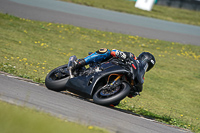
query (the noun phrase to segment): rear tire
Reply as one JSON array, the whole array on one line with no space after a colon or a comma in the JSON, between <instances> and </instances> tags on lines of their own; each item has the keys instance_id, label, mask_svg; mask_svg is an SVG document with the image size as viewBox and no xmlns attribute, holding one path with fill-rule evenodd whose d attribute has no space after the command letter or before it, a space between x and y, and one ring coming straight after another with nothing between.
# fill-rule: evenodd
<instances>
[{"instance_id":1,"label":"rear tire","mask_svg":"<svg viewBox=\"0 0 200 133\"><path fill-rule=\"evenodd\" d=\"M67 67L67 65L64 65L60 66L54 69L50 72L48 74L45 79L45 84L48 89L51 90L58 92L66 90L66 87L65 86L67 82L69 79L69 75L66 75L66 76L59 79L57 79L55 75L58 70L61 69L66 69Z\"/></svg>"},{"instance_id":2,"label":"rear tire","mask_svg":"<svg viewBox=\"0 0 200 133\"><path fill-rule=\"evenodd\" d=\"M126 82L122 82L121 87L120 85L120 90L116 93L110 96L106 97L105 97L100 94L101 90L102 92L103 86L99 86L97 91L94 93L93 97L93 101L98 104L105 105L109 105L120 101L126 97L129 93L131 88L130 87Z\"/></svg>"}]
</instances>

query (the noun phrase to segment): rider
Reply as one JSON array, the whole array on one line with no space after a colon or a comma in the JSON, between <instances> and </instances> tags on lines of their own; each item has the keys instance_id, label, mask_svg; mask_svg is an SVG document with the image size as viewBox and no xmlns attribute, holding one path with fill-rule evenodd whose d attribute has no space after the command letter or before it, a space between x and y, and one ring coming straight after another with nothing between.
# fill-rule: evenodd
<instances>
[{"instance_id":1,"label":"rider","mask_svg":"<svg viewBox=\"0 0 200 133\"><path fill-rule=\"evenodd\" d=\"M115 49L111 50L104 48L102 48L97 51L93 53L90 53L89 56L86 57L75 62L73 69L82 67L88 64L94 63L101 62L105 61L113 57L120 58L126 61L132 67L136 70L137 68L137 74L136 78L133 75L132 77L136 84L133 87L132 95L131 93L129 96L130 97L135 96L139 94L142 90L143 89L144 77L145 72L150 70L155 64L155 62L156 62L154 57L151 53L147 52L143 52L137 57L133 54L129 52L123 52ZM133 73L131 74L134 75Z\"/></svg>"}]
</instances>

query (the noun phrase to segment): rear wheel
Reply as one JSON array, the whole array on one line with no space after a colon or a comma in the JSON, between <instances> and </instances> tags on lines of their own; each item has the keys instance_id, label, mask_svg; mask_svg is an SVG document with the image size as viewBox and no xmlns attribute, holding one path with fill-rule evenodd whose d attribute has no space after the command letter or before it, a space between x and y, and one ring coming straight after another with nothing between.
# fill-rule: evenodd
<instances>
[{"instance_id":1,"label":"rear wheel","mask_svg":"<svg viewBox=\"0 0 200 133\"><path fill-rule=\"evenodd\" d=\"M96 92L94 93L93 97L93 101L98 104L104 105L108 105L112 104L117 103L127 96L129 93L131 88L130 87L126 82L122 82L121 85L118 86L112 89L110 89L108 85L102 86L98 86L98 88Z\"/></svg>"},{"instance_id":2,"label":"rear wheel","mask_svg":"<svg viewBox=\"0 0 200 133\"><path fill-rule=\"evenodd\" d=\"M66 90L65 86L69 78L69 74L67 70L67 65L68 64L64 65L58 67L54 69L46 76L45 83L46 87L51 90L59 92L59 91L63 91Z\"/></svg>"}]
</instances>

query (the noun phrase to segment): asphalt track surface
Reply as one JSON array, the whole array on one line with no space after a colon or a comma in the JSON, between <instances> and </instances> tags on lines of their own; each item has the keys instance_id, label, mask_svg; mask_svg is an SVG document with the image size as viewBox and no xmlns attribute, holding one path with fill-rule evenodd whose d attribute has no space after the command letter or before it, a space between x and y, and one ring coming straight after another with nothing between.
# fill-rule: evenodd
<instances>
[{"instance_id":1,"label":"asphalt track surface","mask_svg":"<svg viewBox=\"0 0 200 133\"><path fill-rule=\"evenodd\" d=\"M129 113L125 111L98 105L83 99L82 99L68 95L47 90L46 88L34 83L24 81L24 80L15 79L15 77L0 74L0 99L9 102L20 105L23 105L35 108L58 116L62 116L68 120L78 122L89 125L94 125L108 129L111 131L121 133L150 133L172 133L187 132L187 131L172 127L168 125L164 125L153 120L148 119ZM168 36L178 35L183 37L183 35L190 36L195 38L199 34L199 30L194 30L193 35L190 30L185 30L184 34L173 31L163 31L157 30L160 28L155 26L155 29L149 28L147 23L145 28L137 25L127 24L124 22L114 22L115 16L110 21L109 14L107 18L101 19L100 18L101 15L95 15L99 17L97 18L89 16L84 16L84 11L87 11L91 13L91 8L95 12L98 10L108 14L110 11L97 9L84 6L83 7L75 4L67 3L72 7L73 13L66 13L66 10L57 10L53 8L62 9L62 5L68 6L63 3L57 5L57 2L60 3L59 1L49 0L49 4L46 4L53 9L46 8L48 7L43 7L46 0L36 0L32 1L22 0L0 0L0 11L6 13L25 18L43 21L52 22L71 24L78 26L94 29L124 33L129 34L135 33L140 36L145 35L152 34L153 31L160 31L160 35L162 37L161 33L173 33ZM74 11L78 7L83 14L79 14ZM191 26L195 29L200 27ZM171 39L163 36L163 38ZM114 13L118 13L117 12L110 12ZM145 31L145 33L141 32Z\"/></svg>"},{"instance_id":2,"label":"asphalt track surface","mask_svg":"<svg viewBox=\"0 0 200 133\"><path fill-rule=\"evenodd\" d=\"M60 1L52 0L0 0L0 12L11 14L20 17L35 20L51 22L69 24L82 27L107 31L132 35L136 35L153 39L165 40L168 41L177 42L185 44L200 45L200 26L195 26L165 21L157 19L149 18L140 16L117 12L80 5Z\"/></svg>"},{"instance_id":3,"label":"asphalt track surface","mask_svg":"<svg viewBox=\"0 0 200 133\"><path fill-rule=\"evenodd\" d=\"M17 79L13 77L4 75L5 74L0 74L0 100L6 101L12 103L19 105L23 105L41 110L61 117L66 118L70 121L78 122L83 124L90 125L94 125L108 129L112 132L121 133L175 133L188 132L168 125L164 125L155 121L148 119L132 114L125 112L122 110L118 110L116 109L98 105L93 103L73 96L55 92L48 90L44 87L40 86L37 84Z\"/></svg>"}]
</instances>

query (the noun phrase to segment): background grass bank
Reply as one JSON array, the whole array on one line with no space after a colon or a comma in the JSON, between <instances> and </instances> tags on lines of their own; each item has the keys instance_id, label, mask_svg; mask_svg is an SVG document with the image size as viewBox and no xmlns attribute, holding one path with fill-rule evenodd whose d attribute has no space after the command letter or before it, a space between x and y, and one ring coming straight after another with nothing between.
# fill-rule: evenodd
<instances>
[{"instance_id":1,"label":"background grass bank","mask_svg":"<svg viewBox=\"0 0 200 133\"><path fill-rule=\"evenodd\" d=\"M137 56L144 51L148 51L154 54L157 61L156 65L150 72L146 73L145 78L144 89L140 96L132 99L128 98L121 102L120 108L121 108L137 112L138 110L150 112L158 115L164 118L168 117L173 118L171 124L177 123L179 119L184 122L179 126L191 129L196 132L200 131L200 103L200 66L200 46L184 45L173 42L168 42L156 39L153 40L136 36L131 36L127 35L88 29L67 25L33 21L8 15L0 14L0 70L14 74L18 76L31 79L37 82L43 83L46 75L51 70L56 67L67 63L70 56L75 54L79 58L85 57L90 50L92 52L104 47L111 49L116 49L133 52Z\"/></svg>"},{"instance_id":2,"label":"background grass bank","mask_svg":"<svg viewBox=\"0 0 200 133\"><path fill-rule=\"evenodd\" d=\"M135 2L127 0L61 0L64 1L71 2L79 4L106 9L122 12L138 15L156 18L160 19L165 20L182 23L187 24L197 25L200 26L200 11L195 11L183 9L169 7L165 6L155 5L154 6L151 12L138 9L139 8L135 8Z\"/></svg>"},{"instance_id":3,"label":"background grass bank","mask_svg":"<svg viewBox=\"0 0 200 133\"><path fill-rule=\"evenodd\" d=\"M0 101L0 132L3 133L67 133L107 133L107 131L93 126L88 126L80 125L75 123L69 122L66 120L59 119L54 117L50 115L33 109L29 109L25 107L18 106L10 104Z\"/></svg>"}]
</instances>

